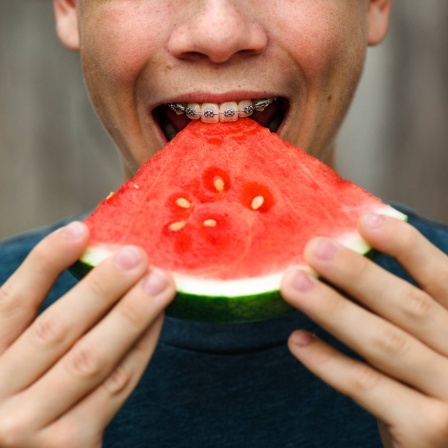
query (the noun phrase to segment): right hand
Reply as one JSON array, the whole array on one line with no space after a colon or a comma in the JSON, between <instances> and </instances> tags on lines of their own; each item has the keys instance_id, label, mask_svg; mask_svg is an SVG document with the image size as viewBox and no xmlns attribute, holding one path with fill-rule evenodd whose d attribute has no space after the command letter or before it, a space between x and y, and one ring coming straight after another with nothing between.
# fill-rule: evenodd
<instances>
[{"instance_id":1,"label":"right hand","mask_svg":"<svg viewBox=\"0 0 448 448\"><path fill-rule=\"evenodd\" d=\"M37 316L39 307L60 273L78 259L87 245L88 233L86 226L80 223L73 223L52 233L36 246L24 262L0 289L0 447L9 447L65 447L100 447L106 426L122 406L139 381L154 351L162 325L164 309L175 295L174 283L158 270L149 268L147 258L140 248L126 247L109 257L41 315Z\"/></svg>"}]
</instances>

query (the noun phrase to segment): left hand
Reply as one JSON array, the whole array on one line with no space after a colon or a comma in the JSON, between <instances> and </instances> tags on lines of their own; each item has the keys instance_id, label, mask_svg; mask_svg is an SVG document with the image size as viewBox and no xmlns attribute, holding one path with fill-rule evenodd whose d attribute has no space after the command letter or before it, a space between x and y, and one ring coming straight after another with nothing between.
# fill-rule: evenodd
<instances>
[{"instance_id":1,"label":"left hand","mask_svg":"<svg viewBox=\"0 0 448 448\"><path fill-rule=\"evenodd\" d=\"M366 362L351 359L312 335L301 330L294 332L289 339L289 348L293 355L311 371L335 389L351 398L378 419L382 441L386 448L446 448L448 444L448 257L428 241L413 226L388 217L367 214L360 221L359 232L376 249L397 259L419 286L414 286L386 271L367 258L353 252L330 240L318 238L312 241L305 251L306 261L319 275L336 287L338 291L303 271L292 271L286 274L282 286L282 294L285 299L361 356Z\"/></svg>"}]
</instances>

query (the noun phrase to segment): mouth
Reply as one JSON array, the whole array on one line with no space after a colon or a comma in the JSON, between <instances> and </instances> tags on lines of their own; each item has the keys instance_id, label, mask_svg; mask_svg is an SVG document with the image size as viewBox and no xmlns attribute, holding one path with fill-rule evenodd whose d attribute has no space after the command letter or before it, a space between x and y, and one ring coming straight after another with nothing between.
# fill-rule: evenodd
<instances>
[{"instance_id":1,"label":"mouth","mask_svg":"<svg viewBox=\"0 0 448 448\"><path fill-rule=\"evenodd\" d=\"M187 103L179 102L163 104L157 107L153 111L153 117L158 124L167 141L171 140L184 128L188 125L191 120L199 120L209 123L215 123L219 121L235 121L243 117L250 117L261 125L268 128L272 132L278 132L287 114L289 107L289 103L286 98L276 97L226 102L224 103Z\"/></svg>"}]
</instances>

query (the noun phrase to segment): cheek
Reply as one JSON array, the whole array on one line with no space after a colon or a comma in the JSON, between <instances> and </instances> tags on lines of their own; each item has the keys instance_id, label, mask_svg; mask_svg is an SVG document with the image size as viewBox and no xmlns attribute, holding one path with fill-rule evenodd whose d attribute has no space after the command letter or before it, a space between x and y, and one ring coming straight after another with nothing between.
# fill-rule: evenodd
<instances>
[{"instance_id":1,"label":"cheek","mask_svg":"<svg viewBox=\"0 0 448 448\"><path fill-rule=\"evenodd\" d=\"M288 52L298 65L304 77L308 79L311 84L326 82L333 83L336 79L351 73L351 71L359 72L362 68L364 62L366 41L365 26L359 7L343 6L346 1L314 0L312 5L303 9L290 7L292 14L278 16L277 30L289 30L286 37L282 38Z\"/></svg>"},{"instance_id":2,"label":"cheek","mask_svg":"<svg viewBox=\"0 0 448 448\"><path fill-rule=\"evenodd\" d=\"M163 11L155 10L150 6L155 2L135 2L128 0L114 0L107 2L101 2L89 12L88 19L83 20L84 25L81 31L81 47L82 61L88 82L102 81L101 89L106 87L122 89L126 84L131 85L150 61L154 59L154 55L161 46L163 37L159 30L165 29L159 25L163 22Z\"/></svg>"}]
</instances>

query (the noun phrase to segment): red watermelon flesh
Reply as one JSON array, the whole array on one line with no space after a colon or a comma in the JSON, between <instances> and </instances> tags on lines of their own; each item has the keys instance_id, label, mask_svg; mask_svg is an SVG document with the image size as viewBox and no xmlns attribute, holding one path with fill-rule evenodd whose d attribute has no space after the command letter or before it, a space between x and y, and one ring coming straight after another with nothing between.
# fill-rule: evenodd
<instances>
[{"instance_id":1,"label":"red watermelon flesh","mask_svg":"<svg viewBox=\"0 0 448 448\"><path fill-rule=\"evenodd\" d=\"M404 218L401 214L355 184L343 179L332 169L250 119L240 119L234 122L209 124L197 120L191 123L138 171L135 177L101 202L95 211L85 220L91 231L91 242L83 261L93 266L119 245L136 244L145 249L152 265L174 273L180 291L197 296L240 296L257 294L277 289L282 274L288 267L304 264L303 251L309 239L318 236L334 237L363 254L368 248L356 231L357 222L361 214L372 211Z\"/></svg>"}]
</instances>

